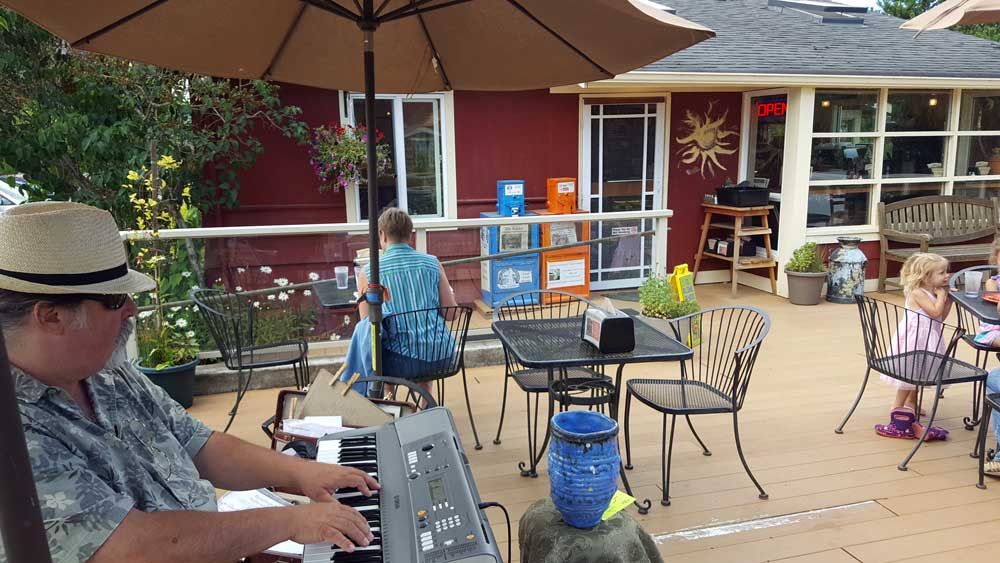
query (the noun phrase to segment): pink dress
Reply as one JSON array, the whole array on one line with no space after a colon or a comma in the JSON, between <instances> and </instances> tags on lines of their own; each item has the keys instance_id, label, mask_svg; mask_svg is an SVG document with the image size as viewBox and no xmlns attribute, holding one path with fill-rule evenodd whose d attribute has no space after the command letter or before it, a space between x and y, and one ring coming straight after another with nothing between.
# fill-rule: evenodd
<instances>
[{"instance_id":1,"label":"pink dress","mask_svg":"<svg viewBox=\"0 0 1000 563\"><path fill-rule=\"evenodd\" d=\"M937 375L937 370L940 366L940 359L944 358L945 346L942 340L943 319L929 317L908 295L905 302L906 312L900 321L892 340L890 353L894 358L890 364L890 370L905 374L915 379L933 381ZM882 374L880 380L900 390L913 390L915 386ZM923 291L936 305L937 299L933 293L919 287L916 291ZM919 355L907 355L906 352L929 351L933 354Z\"/></svg>"}]
</instances>

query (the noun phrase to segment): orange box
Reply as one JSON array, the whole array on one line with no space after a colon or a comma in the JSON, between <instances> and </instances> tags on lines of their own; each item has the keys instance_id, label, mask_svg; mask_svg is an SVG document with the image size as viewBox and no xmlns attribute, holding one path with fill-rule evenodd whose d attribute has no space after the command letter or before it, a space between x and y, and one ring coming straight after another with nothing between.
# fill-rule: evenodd
<instances>
[{"instance_id":1,"label":"orange box","mask_svg":"<svg viewBox=\"0 0 1000 563\"><path fill-rule=\"evenodd\" d=\"M542 251L539 272L542 289L555 289L583 297L588 297L590 293L590 246L580 246L556 250ZM590 239L590 222L572 222L568 221L564 223L550 223L541 225L541 247L558 246L574 242L581 242ZM559 300L543 295L542 303L546 304ZM550 211L537 211L537 215L555 215ZM587 212L579 212L581 216Z\"/></svg>"},{"instance_id":2,"label":"orange box","mask_svg":"<svg viewBox=\"0 0 1000 563\"><path fill-rule=\"evenodd\" d=\"M574 213L578 211L577 202L577 185L576 178L547 178L547 210L556 213Z\"/></svg>"}]
</instances>

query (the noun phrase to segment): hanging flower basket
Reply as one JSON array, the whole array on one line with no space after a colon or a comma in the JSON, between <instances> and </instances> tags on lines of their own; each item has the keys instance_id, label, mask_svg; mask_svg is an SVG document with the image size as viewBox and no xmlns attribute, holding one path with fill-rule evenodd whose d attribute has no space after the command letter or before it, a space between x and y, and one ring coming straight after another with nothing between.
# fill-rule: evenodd
<instances>
[{"instance_id":1,"label":"hanging flower basket","mask_svg":"<svg viewBox=\"0 0 1000 563\"><path fill-rule=\"evenodd\" d=\"M352 184L359 184L365 182L367 175L367 149L368 133L364 126L341 126L332 124L314 128L310 154L310 163L316 176L321 180L320 192L330 190L338 192ZM378 175L384 175L389 173L391 165L389 144L381 143L385 135L376 129L376 158Z\"/></svg>"}]
</instances>

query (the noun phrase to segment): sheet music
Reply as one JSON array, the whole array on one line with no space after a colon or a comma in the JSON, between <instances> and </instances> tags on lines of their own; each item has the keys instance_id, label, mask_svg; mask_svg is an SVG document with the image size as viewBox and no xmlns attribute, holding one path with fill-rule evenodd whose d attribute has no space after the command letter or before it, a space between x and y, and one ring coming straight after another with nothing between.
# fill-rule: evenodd
<instances>
[{"instance_id":1,"label":"sheet music","mask_svg":"<svg viewBox=\"0 0 1000 563\"><path fill-rule=\"evenodd\" d=\"M247 491L231 491L222 496L218 501L218 512L226 512L262 508L290 506L290 503L265 489ZM302 557L304 545L291 541L284 541L269 548L263 552L269 554Z\"/></svg>"}]
</instances>

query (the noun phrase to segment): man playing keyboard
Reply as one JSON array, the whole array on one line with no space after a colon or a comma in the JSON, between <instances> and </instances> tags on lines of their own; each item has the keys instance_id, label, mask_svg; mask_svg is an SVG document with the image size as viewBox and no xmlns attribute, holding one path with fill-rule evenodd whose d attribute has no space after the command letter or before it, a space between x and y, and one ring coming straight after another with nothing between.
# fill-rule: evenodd
<instances>
[{"instance_id":1,"label":"man playing keyboard","mask_svg":"<svg viewBox=\"0 0 1000 563\"><path fill-rule=\"evenodd\" d=\"M128 336L136 307L129 294L154 289L153 279L129 269L116 224L110 213L81 204L57 202L28 203L0 214L0 318L17 393L18 403L52 558L56 562L233 562L288 539L303 543L331 542L348 552L368 546L374 537L365 517L354 508L335 501L331 493L339 489L354 489L368 497L380 487L373 477L359 469L318 463L284 455L211 430L191 416L127 362L109 361ZM215 489L246 490L274 486L296 488L315 502L298 506L217 513ZM0 543L0 561L7 560Z\"/></svg>"}]
</instances>

